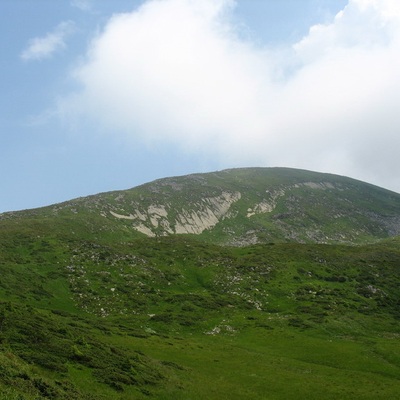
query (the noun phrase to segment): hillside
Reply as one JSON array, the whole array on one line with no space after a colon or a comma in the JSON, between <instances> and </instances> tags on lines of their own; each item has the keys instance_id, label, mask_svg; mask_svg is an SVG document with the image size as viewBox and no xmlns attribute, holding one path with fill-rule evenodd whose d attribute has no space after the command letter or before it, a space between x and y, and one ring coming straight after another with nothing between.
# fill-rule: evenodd
<instances>
[{"instance_id":1,"label":"hillside","mask_svg":"<svg viewBox=\"0 0 400 400\"><path fill-rule=\"evenodd\" d=\"M74 200L41 209L0 215L1 220L22 218L27 224L50 225L54 232L59 225L59 232L73 231L77 234L102 235L111 238L117 235L122 238L167 236L173 234L195 234L205 241L227 245L240 246L251 244L275 242L326 243L366 243L400 234L400 195L378 187L348 178L329 174L283 168L249 168L227 170L219 172L162 179L128 190L105 193Z\"/></svg>"},{"instance_id":2,"label":"hillside","mask_svg":"<svg viewBox=\"0 0 400 400\"><path fill-rule=\"evenodd\" d=\"M400 241L399 237L400 195L348 178L297 170L275 169L241 169L163 179L130 190L99 194L39 209L1 214L0 220L0 399L14 400L53 399L230 399L396 399L400 390L400 352L398 344L400 328Z\"/></svg>"}]
</instances>

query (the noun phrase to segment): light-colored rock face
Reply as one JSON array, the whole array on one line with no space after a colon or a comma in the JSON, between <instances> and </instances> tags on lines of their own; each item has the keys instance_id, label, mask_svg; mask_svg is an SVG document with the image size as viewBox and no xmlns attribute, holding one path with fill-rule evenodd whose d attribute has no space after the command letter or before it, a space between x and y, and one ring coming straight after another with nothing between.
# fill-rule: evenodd
<instances>
[{"instance_id":1,"label":"light-colored rock face","mask_svg":"<svg viewBox=\"0 0 400 400\"><path fill-rule=\"evenodd\" d=\"M304 182L304 183L300 185L305 186L314 189L323 189L321 190L330 189L334 189L335 187L332 183L328 182L317 182L319 183L313 182Z\"/></svg>"},{"instance_id":2,"label":"light-colored rock face","mask_svg":"<svg viewBox=\"0 0 400 400\"><path fill-rule=\"evenodd\" d=\"M135 225L135 229L144 234L150 237L154 237L155 235L152 231L152 230L148 228L148 227L140 223L137 225Z\"/></svg>"},{"instance_id":3,"label":"light-colored rock face","mask_svg":"<svg viewBox=\"0 0 400 400\"><path fill-rule=\"evenodd\" d=\"M297 183L293 185L289 185L283 188L276 190L266 190L266 196L267 198L247 210L247 217L249 218L254 215L272 212L275 208L277 204L278 199L284 196L286 192L287 192L293 189L298 189L302 187L306 187L314 190L318 190L337 189L332 183L328 182L304 182L302 183Z\"/></svg>"},{"instance_id":4,"label":"light-colored rock face","mask_svg":"<svg viewBox=\"0 0 400 400\"><path fill-rule=\"evenodd\" d=\"M199 234L205 230L210 228L216 225L220 221L216 215L211 209L206 208L201 211L191 212L184 211L181 215L178 216L175 227L175 233L182 234L188 233Z\"/></svg>"},{"instance_id":5,"label":"light-colored rock face","mask_svg":"<svg viewBox=\"0 0 400 400\"><path fill-rule=\"evenodd\" d=\"M136 219L136 215L132 215L132 214L125 216L127 215L123 215L113 212L114 211L110 211L111 215L112 215L117 218L119 219L123 219L132 220Z\"/></svg>"},{"instance_id":6,"label":"light-colored rock face","mask_svg":"<svg viewBox=\"0 0 400 400\"><path fill-rule=\"evenodd\" d=\"M247 217L249 218L254 215L264 213L268 213L273 211L276 206L276 202L274 201L270 201L264 200L264 201L260 203L255 205L253 208L249 208L247 213Z\"/></svg>"},{"instance_id":7,"label":"light-colored rock face","mask_svg":"<svg viewBox=\"0 0 400 400\"><path fill-rule=\"evenodd\" d=\"M161 217L167 217L168 215L168 213L164 205L158 206L154 205L150 205L147 211L149 215L155 215Z\"/></svg>"},{"instance_id":8,"label":"light-colored rock face","mask_svg":"<svg viewBox=\"0 0 400 400\"><path fill-rule=\"evenodd\" d=\"M133 228L148 236L162 235L171 234L185 234L189 233L194 234L199 234L208 229L213 227L229 212L232 205L241 198L241 192L223 192L221 195L213 197L207 197L196 203L191 205L190 209L174 210L174 218L170 217L171 211L168 204L166 205L153 204L144 209L136 209L132 211L127 215L118 213L114 211L109 211L112 216L119 219L131 220L133 224Z\"/></svg>"},{"instance_id":9,"label":"light-colored rock face","mask_svg":"<svg viewBox=\"0 0 400 400\"><path fill-rule=\"evenodd\" d=\"M180 209L173 209L169 203L161 204L154 203L146 207L135 202L125 214L119 209L109 212L115 218L132 221L132 227L138 231L148 236L175 234L199 234L216 226L221 219L233 218L237 215L238 209L232 209L232 205L243 197L240 192L232 192L224 191L219 196L207 197L185 205ZM267 188L259 202L253 205L247 209L247 217L250 218L256 215L270 213L274 211L279 201L290 191L302 188L307 188L313 190L324 190L333 189L334 185L328 182L309 182L297 183L293 185L282 186L279 188ZM175 190L181 191L181 187Z\"/></svg>"},{"instance_id":10,"label":"light-colored rock face","mask_svg":"<svg viewBox=\"0 0 400 400\"><path fill-rule=\"evenodd\" d=\"M266 195L268 198L255 205L253 208L249 208L247 211L247 217L249 218L254 215L259 214L272 212L275 208L277 203L277 200L281 197L285 195L285 190L281 189L273 191L266 190Z\"/></svg>"}]
</instances>

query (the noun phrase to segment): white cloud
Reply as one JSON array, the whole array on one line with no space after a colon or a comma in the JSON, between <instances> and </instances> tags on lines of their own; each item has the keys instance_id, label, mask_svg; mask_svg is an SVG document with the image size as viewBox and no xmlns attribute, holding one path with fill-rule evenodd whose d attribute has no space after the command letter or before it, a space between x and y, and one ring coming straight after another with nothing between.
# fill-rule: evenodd
<instances>
[{"instance_id":1,"label":"white cloud","mask_svg":"<svg viewBox=\"0 0 400 400\"><path fill-rule=\"evenodd\" d=\"M234 0L149 0L134 12L113 16L101 34L92 42L85 62L73 72L83 89L60 102L60 110L70 118L88 118L114 133L122 133L135 142L172 143L196 154L211 154L229 164L276 165L314 169L343 174L374 182L400 191L396 176L400 166L400 159L394 149L400 148L400 114L396 108L400 101L400 13L398 0L353 0L328 24L311 27L309 34L299 42L282 49L264 49L241 39L229 17L234 5Z\"/></svg>"},{"instance_id":2,"label":"white cloud","mask_svg":"<svg viewBox=\"0 0 400 400\"><path fill-rule=\"evenodd\" d=\"M93 6L92 1L93 0L71 0L71 6L75 7L83 11L91 11Z\"/></svg>"},{"instance_id":3,"label":"white cloud","mask_svg":"<svg viewBox=\"0 0 400 400\"><path fill-rule=\"evenodd\" d=\"M50 57L56 52L66 47L65 40L68 36L74 32L75 28L75 24L71 21L64 21L59 24L54 30L53 32L48 33L44 36L31 39L28 44L27 48L21 53L21 58L25 61L35 60L39 60Z\"/></svg>"}]
</instances>

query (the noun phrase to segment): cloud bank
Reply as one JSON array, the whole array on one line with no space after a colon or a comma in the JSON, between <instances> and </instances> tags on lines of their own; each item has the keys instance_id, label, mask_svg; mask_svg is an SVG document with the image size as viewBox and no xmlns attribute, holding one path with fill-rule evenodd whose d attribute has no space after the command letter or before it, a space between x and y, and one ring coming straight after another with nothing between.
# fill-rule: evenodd
<instances>
[{"instance_id":1,"label":"cloud bank","mask_svg":"<svg viewBox=\"0 0 400 400\"><path fill-rule=\"evenodd\" d=\"M84 62L74 70L73 76L82 89L60 102L60 113L77 121L83 118L112 133L124 135L131 143L173 144L197 156L211 155L227 165L246 165L289 166L343 174L372 182L400 191L397 173L400 168L400 158L397 153L400 146L400 114L397 109L400 102L400 4L397 0L349 0L348 5L328 24L312 26L307 36L298 42L279 48L264 48L243 39L231 17L235 6L234 0L149 0L133 12L113 16L99 35L92 41Z\"/></svg>"},{"instance_id":2,"label":"cloud bank","mask_svg":"<svg viewBox=\"0 0 400 400\"><path fill-rule=\"evenodd\" d=\"M21 59L25 61L38 60L49 58L56 52L66 47L65 41L68 36L74 32L75 28L74 22L70 21L64 21L59 24L52 32L47 33L44 37L40 37L34 38L30 40L26 49L20 55Z\"/></svg>"}]
</instances>

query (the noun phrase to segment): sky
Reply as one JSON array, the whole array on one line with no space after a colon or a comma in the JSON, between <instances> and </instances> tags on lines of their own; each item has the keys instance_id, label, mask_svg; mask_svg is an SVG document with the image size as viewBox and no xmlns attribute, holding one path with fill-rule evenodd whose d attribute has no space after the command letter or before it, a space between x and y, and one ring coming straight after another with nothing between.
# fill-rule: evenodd
<instances>
[{"instance_id":1,"label":"sky","mask_svg":"<svg viewBox=\"0 0 400 400\"><path fill-rule=\"evenodd\" d=\"M344 175L400 192L400 2L395 0L36 0L0 0L0 179L0 212L34 208L101 192L131 188L158 178L239 167L290 167Z\"/></svg>"}]
</instances>

